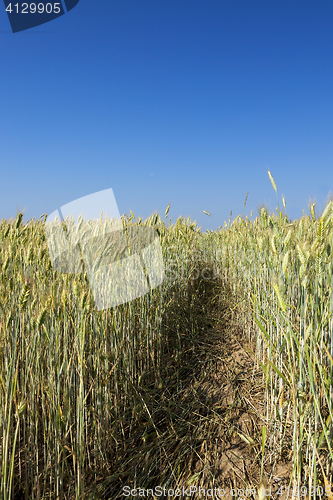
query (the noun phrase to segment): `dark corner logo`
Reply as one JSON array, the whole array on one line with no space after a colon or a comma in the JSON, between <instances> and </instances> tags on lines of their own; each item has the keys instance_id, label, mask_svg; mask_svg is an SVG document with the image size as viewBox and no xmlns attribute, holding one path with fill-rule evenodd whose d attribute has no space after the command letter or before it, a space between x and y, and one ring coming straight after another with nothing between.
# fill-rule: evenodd
<instances>
[{"instance_id":1,"label":"dark corner logo","mask_svg":"<svg viewBox=\"0 0 333 500\"><path fill-rule=\"evenodd\" d=\"M13 33L29 29L51 21L56 18L61 16L75 7L79 2L79 0L57 0L49 1L45 0L37 2L12 1L4 0L4 2Z\"/></svg>"}]
</instances>

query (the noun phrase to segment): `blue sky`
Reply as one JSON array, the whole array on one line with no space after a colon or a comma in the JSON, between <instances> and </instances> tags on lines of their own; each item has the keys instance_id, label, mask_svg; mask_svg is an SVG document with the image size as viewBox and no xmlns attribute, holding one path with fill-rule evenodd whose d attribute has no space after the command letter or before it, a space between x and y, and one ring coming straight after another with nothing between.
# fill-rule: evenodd
<instances>
[{"instance_id":1,"label":"blue sky","mask_svg":"<svg viewBox=\"0 0 333 500\"><path fill-rule=\"evenodd\" d=\"M171 203L170 215L173 222L180 215L196 219L203 229L213 229L223 224L233 210L233 218L242 212L245 195L250 191L244 214L256 213L256 205L265 202L274 210L277 200L266 173L269 168L278 186L278 193L286 198L288 216L293 219L301 216L311 197L316 199L318 208L322 209L333 184L333 7L332 1L220 0L82 0L67 14L51 22L29 30L12 34L4 6L0 8L0 87L1 91L0 138L0 219L15 217L17 210L25 210L25 220L52 212L58 207L91 193L112 187L121 214L131 211L144 218L157 211L163 214L167 205ZM202 209L211 212L211 217L201 214Z\"/></svg>"}]
</instances>

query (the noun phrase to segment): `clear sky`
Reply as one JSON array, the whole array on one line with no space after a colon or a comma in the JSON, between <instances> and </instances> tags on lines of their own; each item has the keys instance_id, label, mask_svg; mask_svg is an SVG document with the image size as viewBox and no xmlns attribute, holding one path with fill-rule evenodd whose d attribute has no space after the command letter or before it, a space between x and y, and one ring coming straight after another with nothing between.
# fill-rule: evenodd
<instances>
[{"instance_id":1,"label":"clear sky","mask_svg":"<svg viewBox=\"0 0 333 500\"><path fill-rule=\"evenodd\" d=\"M276 198L267 174L269 168L278 186L279 197L285 196L289 218L299 218L307 208L309 197L316 198L318 209L323 208L329 192L333 190L333 1L281 0L80 0L79 4L64 16L36 28L13 34L4 7L0 4L0 82L1 96L0 121L0 219L15 217L17 210L25 210L25 220L52 212L58 207L90 193L112 188L121 214L131 211L144 218L159 210L162 215L170 202L172 222L180 215L196 219L203 229L214 229L228 220L231 209L234 217L242 212L245 195L250 191L244 216L265 202L274 210ZM211 212L211 218L199 212L203 210Z\"/></svg>"}]
</instances>

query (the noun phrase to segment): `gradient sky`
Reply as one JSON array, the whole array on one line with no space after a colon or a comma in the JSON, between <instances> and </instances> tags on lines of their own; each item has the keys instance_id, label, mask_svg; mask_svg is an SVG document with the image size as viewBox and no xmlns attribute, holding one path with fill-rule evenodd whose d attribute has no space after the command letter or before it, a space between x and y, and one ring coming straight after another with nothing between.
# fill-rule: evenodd
<instances>
[{"instance_id":1,"label":"gradient sky","mask_svg":"<svg viewBox=\"0 0 333 500\"><path fill-rule=\"evenodd\" d=\"M233 218L242 212L245 195L250 191L244 216L264 202L275 210L276 198L267 174L269 168L278 186L279 199L285 195L288 217L295 219L308 212L309 197L316 198L318 210L322 210L333 183L333 1L295 0L80 0L79 4L69 13L47 24L13 35L4 7L0 4L0 82L1 96L0 119L0 219L15 217L17 211L25 209L25 220L52 212L58 207L91 193L112 187L121 214L131 211L144 218L157 211L164 215L165 207L171 202L170 216L174 222L179 215L195 218L203 229L214 229L223 224L233 210ZM211 217L201 214L202 209L211 212Z\"/></svg>"}]
</instances>

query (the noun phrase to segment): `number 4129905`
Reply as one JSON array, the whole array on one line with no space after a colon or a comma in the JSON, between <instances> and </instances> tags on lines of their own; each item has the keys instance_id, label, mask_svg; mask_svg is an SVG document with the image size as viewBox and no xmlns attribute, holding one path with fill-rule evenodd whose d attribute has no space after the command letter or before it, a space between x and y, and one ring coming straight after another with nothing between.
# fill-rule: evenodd
<instances>
[{"instance_id":1,"label":"number 4129905","mask_svg":"<svg viewBox=\"0 0 333 500\"><path fill-rule=\"evenodd\" d=\"M37 3L23 3L21 7L21 12L19 7L20 7L18 3L14 5L14 9L13 10L11 2L6 9L7 12L12 13L13 11L18 14L20 13L25 14L32 13L30 14L39 13L53 13L57 14L61 12L60 3L48 3L45 5L42 3L35 4Z\"/></svg>"}]
</instances>

